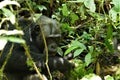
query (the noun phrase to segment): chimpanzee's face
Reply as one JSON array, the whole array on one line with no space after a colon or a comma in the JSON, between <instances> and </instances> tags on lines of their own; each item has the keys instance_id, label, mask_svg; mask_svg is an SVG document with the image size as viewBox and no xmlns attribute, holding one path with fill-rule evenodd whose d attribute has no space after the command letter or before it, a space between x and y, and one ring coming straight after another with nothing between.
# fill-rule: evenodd
<instances>
[{"instance_id":1,"label":"chimpanzee's face","mask_svg":"<svg viewBox=\"0 0 120 80\"><path fill-rule=\"evenodd\" d=\"M33 41L40 49L42 52L44 49L44 44L42 32L43 32L44 36L45 36L48 48L49 52L56 52L54 51L58 52L56 50L58 42L59 43L61 35L60 31L60 27L59 27L57 22L49 18L46 18L45 16L46 21L42 19L40 19L37 21L37 25L32 28L31 31L31 36ZM43 18L45 17L40 17ZM48 19L48 23L47 21ZM39 24L38 22L39 20Z\"/></svg>"}]
</instances>

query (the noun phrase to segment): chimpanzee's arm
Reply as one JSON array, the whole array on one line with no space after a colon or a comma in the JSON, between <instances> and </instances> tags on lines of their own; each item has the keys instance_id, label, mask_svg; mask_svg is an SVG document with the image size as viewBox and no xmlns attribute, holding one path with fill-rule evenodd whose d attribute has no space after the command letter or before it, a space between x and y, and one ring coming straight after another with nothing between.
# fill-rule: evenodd
<instances>
[{"instance_id":1,"label":"chimpanzee's arm","mask_svg":"<svg viewBox=\"0 0 120 80\"><path fill-rule=\"evenodd\" d=\"M27 60L27 55L26 57L24 49L19 45L19 44L15 44L13 49L12 54L6 66L6 69L4 70L11 72L19 72L17 73L22 72L29 72L29 68L31 67L28 67L26 62ZM56 70L58 70L62 72L69 70L72 68L72 64L70 63L66 60L60 57L53 56L55 57L49 57L48 64L50 68L51 71ZM37 47L35 50L33 48L32 51L30 53L37 66L38 67L42 70L46 70L45 65L45 55L41 53L42 54L38 53ZM5 48L0 59L0 63L1 67L6 58L8 53L9 53L9 50L11 46L11 43L8 43ZM34 46L33 44L32 47Z\"/></svg>"}]
</instances>

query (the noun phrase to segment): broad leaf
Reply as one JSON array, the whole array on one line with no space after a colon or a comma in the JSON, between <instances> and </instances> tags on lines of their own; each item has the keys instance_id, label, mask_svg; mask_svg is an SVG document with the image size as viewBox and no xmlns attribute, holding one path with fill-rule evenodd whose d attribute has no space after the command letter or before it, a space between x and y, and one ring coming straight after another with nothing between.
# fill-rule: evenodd
<instances>
[{"instance_id":1,"label":"broad leaf","mask_svg":"<svg viewBox=\"0 0 120 80\"><path fill-rule=\"evenodd\" d=\"M77 3L84 2L84 0L78 0L74 1L68 1L66 2Z\"/></svg>"},{"instance_id":2,"label":"broad leaf","mask_svg":"<svg viewBox=\"0 0 120 80\"><path fill-rule=\"evenodd\" d=\"M119 0L112 0L112 2L115 5L111 8L111 10L109 11L109 15L111 17L111 19L113 22L116 22L117 21L117 17L120 18L120 1ZM117 16L118 15L118 16Z\"/></svg>"},{"instance_id":3,"label":"broad leaf","mask_svg":"<svg viewBox=\"0 0 120 80\"><path fill-rule=\"evenodd\" d=\"M91 12L95 12L96 8L94 1L95 0L85 0L84 3L84 4Z\"/></svg>"},{"instance_id":4,"label":"broad leaf","mask_svg":"<svg viewBox=\"0 0 120 80\"><path fill-rule=\"evenodd\" d=\"M92 46L88 46L90 53L93 53L94 47Z\"/></svg>"},{"instance_id":5,"label":"broad leaf","mask_svg":"<svg viewBox=\"0 0 120 80\"><path fill-rule=\"evenodd\" d=\"M77 15L75 13L71 13L70 16L72 20L71 19L71 23L73 23L77 20L79 19Z\"/></svg>"},{"instance_id":6,"label":"broad leaf","mask_svg":"<svg viewBox=\"0 0 120 80\"><path fill-rule=\"evenodd\" d=\"M88 53L85 57L85 63L87 67L91 62L92 61L91 57L92 57L90 53Z\"/></svg>"},{"instance_id":7,"label":"broad leaf","mask_svg":"<svg viewBox=\"0 0 120 80\"><path fill-rule=\"evenodd\" d=\"M20 4L17 2L16 1L4 0L5 1L1 1L0 4L0 9L6 6L7 5L16 5L20 7Z\"/></svg>"},{"instance_id":8,"label":"broad leaf","mask_svg":"<svg viewBox=\"0 0 120 80\"><path fill-rule=\"evenodd\" d=\"M2 37L3 40L6 40L11 42L20 43L25 43L25 40L23 39L11 36L7 37Z\"/></svg>"},{"instance_id":9,"label":"broad leaf","mask_svg":"<svg viewBox=\"0 0 120 80\"><path fill-rule=\"evenodd\" d=\"M73 40L70 45L71 47L66 50L64 54L65 55L66 55L72 51L74 50L75 52L74 53L74 57L78 56L79 54L83 52L86 48L85 45L76 40Z\"/></svg>"},{"instance_id":10,"label":"broad leaf","mask_svg":"<svg viewBox=\"0 0 120 80\"><path fill-rule=\"evenodd\" d=\"M73 50L79 47L77 46L72 46L66 50L64 54L65 55L67 55L69 53Z\"/></svg>"},{"instance_id":11,"label":"broad leaf","mask_svg":"<svg viewBox=\"0 0 120 80\"><path fill-rule=\"evenodd\" d=\"M109 15L112 21L115 22L117 21L117 13L114 9L113 7L109 12Z\"/></svg>"},{"instance_id":12,"label":"broad leaf","mask_svg":"<svg viewBox=\"0 0 120 80\"><path fill-rule=\"evenodd\" d=\"M15 22L15 16L10 10L6 8L2 8L2 10L4 13L3 14L9 19L12 24L16 23Z\"/></svg>"},{"instance_id":13,"label":"broad leaf","mask_svg":"<svg viewBox=\"0 0 120 80\"><path fill-rule=\"evenodd\" d=\"M75 49L74 56L75 57L81 54L84 50L85 49L77 49L76 51Z\"/></svg>"},{"instance_id":14,"label":"broad leaf","mask_svg":"<svg viewBox=\"0 0 120 80\"><path fill-rule=\"evenodd\" d=\"M118 0L112 0L112 3L116 6L120 6L120 1Z\"/></svg>"},{"instance_id":15,"label":"broad leaf","mask_svg":"<svg viewBox=\"0 0 120 80\"><path fill-rule=\"evenodd\" d=\"M108 26L107 35L105 41L105 43L109 50L112 52L115 51L113 49L112 42L113 34L112 36L113 31L112 26Z\"/></svg>"},{"instance_id":16,"label":"broad leaf","mask_svg":"<svg viewBox=\"0 0 120 80\"><path fill-rule=\"evenodd\" d=\"M71 46L77 46L82 49L86 49L86 48L84 44L79 42L80 41L75 40L71 42Z\"/></svg>"},{"instance_id":17,"label":"broad leaf","mask_svg":"<svg viewBox=\"0 0 120 80\"><path fill-rule=\"evenodd\" d=\"M3 40L5 39L0 38L0 50L3 50L6 44L7 44L7 40Z\"/></svg>"},{"instance_id":18,"label":"broad leaf","mask_svg":"<svg viewBox=\"0 0 120 80\"><path fill-rule=\"evenodd\" d=\"M37 5L37 7L40 11L47 10L47 8L43 5Z\"/></svg>"},{"instance_id":19,"label":"broad leaf","mask_svg":"<svg viewBox=\"0 0 120 80\"><path fill-rule=\"evenodd\" d=\"M82 6L79 8L81 16L81 20L83 20L87 18L87 16L85 14L85 9L84 5L80 5Z\"/></svg>"},{"instance_id":20,"label":"broad leaf","mask_svg":"<svg viewBox=\"0 0 120 80\"><path fill-rule=\"evenodd\" d=\"M106 77L105 75L105 80L114 80L114 78L112 76L108 75Z\"/></svg>"},{"instance_id":21,"label":"broad leaf","mask_svg":"<svg viewBox=\"0 0 120 80\"><path fill-rule=\"evenodd\" d=\"M4 35L2 34L7 35L18 35L19 34L20 35L24 35L23 31L19 30L8 30L10 31L4 30L0 30L0 35Z\"/></svg>"},{"instance_id":22,"label":"broad leaf","mask_svg":"<svg viewBox=\"0 0 120 80\"><path fill-rule=\"evenodd\" d=\"M62 5L63 9L62 7L62 13L64 16L68 16L68 14L69 12L66 4L64 4Z\"/></svg>"},{"instance_id":23,"label":"broad leaf","mask_svg":"<svg viewBox=\"0 0 120 80\"><path fill-rule=\"evenodd\" d=\"M63 56L64 55L62 50L59 46L57 49L57 53L61 56Z\"/></svg>"}]
</instances>

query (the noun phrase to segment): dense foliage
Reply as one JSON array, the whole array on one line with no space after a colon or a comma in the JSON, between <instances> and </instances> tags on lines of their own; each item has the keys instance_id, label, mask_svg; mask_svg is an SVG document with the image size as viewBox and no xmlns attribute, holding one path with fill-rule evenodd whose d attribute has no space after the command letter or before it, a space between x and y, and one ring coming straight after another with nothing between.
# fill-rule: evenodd
<instances>
[{"instance_id":1,"label":"dense foliage","mask_svg":"<svg viewBox=\"0 0 120 80\"><path fill-rule=\"evenodd\" d=\"M31 17L35 20L42 14L50 17L54 19L55 19L61 23L61 27L62 37L61 42L59 46L58 52L60 56L65 57L69 56L70 54L69 60L74 63L75 63L75 67L71 72L69 78L69 80L84 80L84 78L92 78L92 76L97 78L100 80L98 76L94 75L95 74L99 75L101 78L105 78L107 80L119 80L120 78L120 66L118 65L120 61L119 62L120 53L119 49L115 49L116 45L118 47L120 46L116 44L114 48L114 39L117 39L117 44L119 44L120 36L120 1L118 0L17 0L15 1L11 1L7 3L5 1L4 3L0 2L0 15L2 16L0 19L1 20L0 25L6 20L10 20L11 24L16 24L16 18L24 16L25 18ZM13 36L4 37L4 36L0 34L0 39L2 39L9 40L13 42L24 43L24 40L15 38L13 40ZM110 66L118 67L117 68L117 70L112 69ZM94 79L85 79L88 80L96 80ZM22 35L22 33L18 33L19 34ZM21 11L25 11L26 12L21 12ZM15 36L17 33L14 33ZM15 27L18 29L20 28Z\"/></svg>"}]
</instances>

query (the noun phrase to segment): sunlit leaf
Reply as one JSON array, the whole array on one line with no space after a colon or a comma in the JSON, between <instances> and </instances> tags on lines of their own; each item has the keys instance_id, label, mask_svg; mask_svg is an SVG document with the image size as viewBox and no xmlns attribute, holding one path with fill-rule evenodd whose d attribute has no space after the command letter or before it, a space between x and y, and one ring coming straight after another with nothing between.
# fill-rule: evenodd
<instances>
[{"instance_id":1,"label":"sunlit leaf","mask_svg":"<svg viewBox=\"0 0 120 80\"><path fill-rule=\"evenodd\" d=\"M8 30L10 31L6 30L0 30L0 35L4 35L2 34L7 35L16 35L21 34L19 35L24 35L23 31L19 30Z\"/></svg>"},{"instance_id":2,"label":"sunlit leaf","mask_svg":"<svg viewBox=\"0 0 120 80\"><path fill-rule=\"evenodd\" d=\"M120 19L120 16L116 16L119 15L120 15L120 1L118 0L112 0L112 2L114 5L109 12L109 16L110 16L112 21L115 22L117 21L117 17L119 17Z\"/></svg>"},{"instance_id":3,"label":"sunlit leaf","mask_svg":"<svg viewBox=\"0 0 120 80\"><path fill-rule=\"evenodd\" d=\"M10 37L7 39L12 42L19 43L25 43L25 40L20 38Z\"/></svg>"},{"instance_id":4,"label":"sunlit leaf","mask_svg":"<svg viewBox=\"0 0 120 80\"><path fill-rule=\"evenodd\" d=\"M0 50L3 50L6 44L7 44L7 40L3 40L5 39L0 38Z\"/></svg>"},{"instance_id":5,"label":"sunlit leaf","mask_svg":"<svg viewBox=\"0 0 120 80\"><path fill-rule=\"evenodd\" d=\"M96 8L94 1L95 0L85 0L84 3L84 4L91 12L95 12Z\"/></svg>"},{"instance_id":6,"label":"sunlit leaf","mask_svg":"<svg viewBox=\"0 0 120 80\"><path fill-rule=\"evenodd\" d=\"M70 15L71 19L71 23L73 23L80 18L78 18L78 17L75 13L71 13Z\"/></svg>"},{"instance_id":7,"label":"sunlit leaf","mask_svg":"<svg viewBox=\"0 0 120 80\"><path fill-rule=\"evenodd\" d=\"M74 1L68 1L66 2L77 3L84 2L84 0L78 0Z\"/></svg>"},{"instance_id":8,"label":"sunlit leaf","mask_svg":"<svg viewBox=\"0 0 120 80\"><path fill-rule=\"evenodd\" d=\"M88 74L90 75L86 75L81 79L79 80L102 80L98 75L92 74Z\"/></svg>"},{"instance_id":9,"label":"sunlit leaf","mask_svg":"<svg viewBox=\"0 0 120 80\"><path fill-rule=\"evenodd\" d=\"M63 56L64 55L62 50L59 46L57 49L57 53L61 56Z\"/></svg>"},{"instance_id":10,"label":"sunlit leaf","mask_svg":"<svg viewBox=\"0 0 120 80\"><path fill-rule=\"evenodd\" d=\"M1 10L5 13L2 13L8 18L9 18L10 21L13 25L15 22L15 16L10 10L6 8L2 8Z\"/></svg>"},{"instance_id":11,"label":"sunlit leaf","mask_svg":"<svg viewBox=\"0 0 120 80\"><path fill-rule=\"evenodd\" d=\"M92 46L88 46L90 53L93 53L94 47Z\"/></svg>"},{"instance_id":12,"label":"sunlit leaf","mask_svg":"<svg viewBox=\"0 0 120 80\"><path fill-rule=\"evenodd\" d=\"M120 13L120 4L113 7L113 8L116 12Z\"/></svg>"},{"instance_id":13,"label":"sunlit leaf","mask_svg":"<svg viewBox=\"0 0 120 80\"><path fill-rule=\"evenodd\" d=\"M79 42L80 41L75 40L74 39L71 43L69 48L65 51L64 55L66 55L72 51L74 50L75 52L74 53L74 57L78 55L83 52L86 48L84 44Z\"/></svg>"},{"instance_id":14,"label":"sunlit leaf","mask_svg":"<svg viewBox=\"0 0 120 80\"><path fill-rule=\"evenodd\" d=\"M112 76L108 75L104 77L105 79L106 80L114 80L114 78Z\"/></svg>"},{"instance_id":15,"label":"sunlit leaf","mask_svg":"<svg viewBox=\"0 0 120 80\"><path fill-rule=\"evenodd\" d=\"M1 1L0 4L0 9L7 5L11 5L10 4L19 6L20 8L20 4L17 2L16 1L4 0L5 1Z\"/></svg>"},{"instance_id":16,"label":"sunlit leaf","mask_svg":"<svg viewBox=\"0 0 120 80\"><path fill-rule=\"evenodd\" d=\"M92 61L91 57L92 57L90 53L88 53L85 57L85 63L87 67L91 62Z\"/></svg>"},{"instance_id":17,"label":"sunlit leaf","mask_svg":"<svg viewBox=\"0 0 120 80\"><path fill-rule=\"evenodd\" d=\"M37 5L37 6L40 11L47 10L47 8L43 5Z\"/></svg>"},{"instance_id":18,"label":"sunlit leaf","mask_svg":"<svg viewBox=\"0 0 120 80\"><path fill-rule=\"evenodd\" d=\"M66 50L64 54L65 55L67 55L69 53L73 50L79 47L77 46L72 46Z\"/></svg>"},{"instance_id":19,"label":"sunlit leaf","mask_svg":"<svg viewBox=\"0 0 120 80\"><path fill-rule=\"evenodd\" d=\"M33 61L29 59L27 59L26 64L27 62L27 66L31 67L30 68L29 70L33 70L34 69L33 65Z\"/></svg>"},{"instance_id":20,"label":"sunlit leaf","mask_svg":"<svg viewBox=\"0 0 120 80\"><path fill-rule=\"evenodd\" d=\"M94 39L91 34L88 34L88 33L84 31L82 35L81 34L81 38L93 40Z\"/></svg>"},{"instance_id":21,"label":"sunlit leaf","mask_svg":"<svg viewBox=\"0 0 120 80\"><path fill-rule=\"evenodd\" d=\"M117 13L114 9L113 7L109 12L109 15L112 21L115 22L117 21Z\"/></svg>"},{"instance_id":22,"label":"sunlit leaf","mask_svg":"<svg viewBox=\"0 0 120 80\"><path fill-rule=\"evenodd\" d=\"M75 57L81 54L84 50L85 49L77 49L76 51L75 49L74 56Z\"/></svg>"},{"instance_id":23,"label":"sunlit leaf","mask_svg":"<svg viewBox=\"0 0 120 80\"><path fill-rule=\"evenodd\" d=\"M33 17L33 19L35 22L39 19L42 14L39 13L35 13Z\"/></svg>"},{"instance_id":24,"label":"sunlit leaf","mask_svg":"<svg viewBox=\"0 0 120 80\"><path fill-rule=\"evenodd\" d=\"M66 4L62 4L63 9L62 7L62 13L64 16L68 16L68 14L69 12Z\"/></svg>"},{"instance_id":25,"label":"sunlit leaf","mask_svg":"<svg viewBox=\"0 0 120 80\"><path fill-rule=\"evenodd\" d=\"M107 35L105 41L105 43L109 50L112 52L115 51L113 49L112 42L113 34L112 36L113 31L112 26L108 26Z\"/></svg>"},{"instance_id":26,"label":"sunlit leaf","mask_svg":"<svg viewBox=\"0 0 120 80\"><path fill-rule=\"evenodd\" d=\"M81 5L80 10L79 8L81 15L81 19L83 20L87 18L87 16L85 14L85 9L84 5Z\"/></svg>"},{"instance_id":27,"label":"sunlit leaf","mask_svg":"<svg viewBox=\"0 0 120 80\"><path fill-rule=\"evenodd\" d=\"M75 40L71 42L71 46L77 46L82 49L84 49L82 50L86 49L85 45L84 44L79 42L80 41Z\"/></svg>"},{"instance_id":28,"label":"sunlit leaf","mask_svg":"<svg viewBox=\"0 0 120 80\"><path fill-rule=\"evenodd\" d=\"M80 42L76 40L74 40L71 42L71 46L79 46L80 44Z\"/></svg>"},{"instance_id":29,"label":"sunlit leaf","mask_svg":"<svg viewBox=\"0 0 120 80\"><path fill-rule=\"evenodd\" d=\"M120 8L120 1L118 0L112 0L112 2L115 6L119 6Z\"/></svg>"},{"instance_id":30,"label":"sunlit leaf","mask_svg":"<svg viewBox=\"0 0 120 80\"><path fill-rule=\"evenodd\" d=\"M9 37L2 37L3 40L6 40L11 42L20 43L25 43L25 40L23 39L12 36L7 36Z\"/></svg>"}]
</instances>

